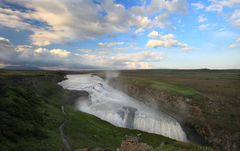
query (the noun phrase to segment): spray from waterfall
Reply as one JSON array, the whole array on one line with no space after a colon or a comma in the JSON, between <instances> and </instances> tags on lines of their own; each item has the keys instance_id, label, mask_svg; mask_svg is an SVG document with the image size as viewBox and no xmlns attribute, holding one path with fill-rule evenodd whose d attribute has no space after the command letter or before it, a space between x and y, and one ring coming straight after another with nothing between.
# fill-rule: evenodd
<instances>
[{"instance_id":1,"label":"spray from waterfall","mask_svg":"<svg viewBox=\"0 0 240 151\"><path fill-rule=\"evenodd\" d=\"M116 78L119 76L119 71L106 71L105 74L105 80L107 84L111 79Z\"/></svg>"}]
</instances>

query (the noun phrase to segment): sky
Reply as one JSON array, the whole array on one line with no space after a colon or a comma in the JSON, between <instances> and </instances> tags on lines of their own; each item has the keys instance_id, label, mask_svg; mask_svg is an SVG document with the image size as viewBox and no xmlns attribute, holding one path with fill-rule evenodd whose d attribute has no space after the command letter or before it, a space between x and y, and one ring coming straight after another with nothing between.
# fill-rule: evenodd
<instances>
[{"instance_id":1,"label":"sky","mask_svg":"<svg viewBox=\"0 0 240 151\"><path fill-rule=\"evenodd\" d=\"M220 69L240 69L240 0L0 0L0 67L13 66L27 66L36 67L44 69L76 70L95 69L106 69L110 70L127 69L197 69L201 68Z\"/></svg>"}]
</instances>

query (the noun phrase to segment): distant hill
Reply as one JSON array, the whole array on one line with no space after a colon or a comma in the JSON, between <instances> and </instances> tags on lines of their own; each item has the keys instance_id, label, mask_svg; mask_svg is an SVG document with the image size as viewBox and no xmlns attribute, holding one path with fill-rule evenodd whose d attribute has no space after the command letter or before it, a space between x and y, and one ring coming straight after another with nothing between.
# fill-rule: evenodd
<instances>
[{"instance_id":1,"label":"distant hill","mask_svg":"<svg viewBox=\"0 0 240 151\"><path fill-rule=\"evenodd\" d=\"M13 70L43 70L41 68L33 66L6 66L2 69Z\"/></svg>"}]
</instances>

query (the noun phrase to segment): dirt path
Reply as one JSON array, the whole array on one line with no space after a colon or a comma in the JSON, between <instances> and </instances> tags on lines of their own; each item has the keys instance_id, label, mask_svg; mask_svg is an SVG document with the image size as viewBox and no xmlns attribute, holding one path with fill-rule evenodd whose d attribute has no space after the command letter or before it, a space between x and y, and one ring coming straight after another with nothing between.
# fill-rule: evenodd
<instances>
[{"instance_id":1,"label":"dirt path","mask_svg":"<svg viewBox=\"0 0 240 151\"><path fill-rule=\"evenodd\" d=\"M63 151L72 151L71 147L64 133L64 126L67 119L67 115L64 109L64 106L61 106L61 109L64 115L64 119L63 123L59 126L60 135L63 142L63 147L64 145Z\"/></svg>"}]
</instances>

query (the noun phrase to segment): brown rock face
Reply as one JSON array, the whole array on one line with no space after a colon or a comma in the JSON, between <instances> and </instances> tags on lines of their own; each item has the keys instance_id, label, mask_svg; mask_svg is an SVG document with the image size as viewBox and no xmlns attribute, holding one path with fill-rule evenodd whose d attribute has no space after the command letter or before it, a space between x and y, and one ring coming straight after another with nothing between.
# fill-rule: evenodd
<instances>
[{"instance_id":1,"label":"brown rock face","mask_svg":"<svg viewBox=\"0 0 240 151\"><path fill-rule=\"evenodd\" d=\"M123 140L121 145L119 151L144 151L152 149L152 147L145 143L140 142L139 138L130 136L126 136L125 139L126 140Z\"/></svg>"}]
</instances>

